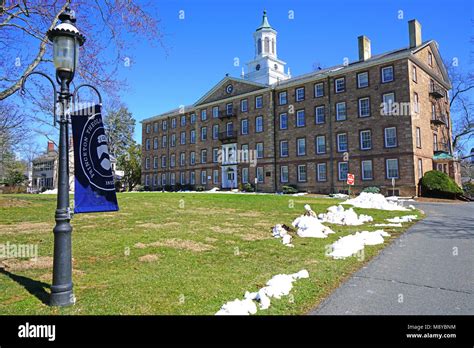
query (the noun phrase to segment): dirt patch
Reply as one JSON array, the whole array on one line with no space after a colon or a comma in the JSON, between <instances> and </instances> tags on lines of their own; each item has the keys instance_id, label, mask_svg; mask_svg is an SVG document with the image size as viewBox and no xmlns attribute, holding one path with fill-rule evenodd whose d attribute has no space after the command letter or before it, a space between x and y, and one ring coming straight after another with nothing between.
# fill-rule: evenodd
<instances>
[{"instance_id":1,"label":"dirt patch","mask_svg":"<svg viewBox=\"0 0 474 348\"><path fill-rule=\"evenodd\" d=\"M241 234L243 233L238 234L238 236L242 238L242 240L248 241L252 241L269 239L273 238L270 231L265 232L265 231L260 230L258 231L254 231L247 233Z\"/></svg>"},{"instance_id":2,"label":"dirt patch","mask_svg":"<svg viewBox=\"0 0 474 348\"><path fill-rule=\"evenodd\" d=\"M21 222L16 224L6 225L0 225L0 234L23 234L44 233L51 233L54 226L53 223L39 222L33 223L35 222Z\"/></svg>"},{"instance_id":3,"label":"dirt patch","mask_svg":"<svg viewBox=\"0 0 474 348\"><path fill-rule=\"evenodd\" d=\"M253 224L254 226L259 227L265 227L270 228L274 226L274 224L272 225L271 223L263 222L257 222Z\"/></svg>"},{"instance_id":4,"label":"dirt patch","mask_svg":"<svg viewBox=\"0 0 474 348\"><path fill-rule=\"evenodd\" d=\"M212 243L217 241L218 239L210 237L206 237L205 240L207 242L208 242Z\"/></svg>"},{"instance_id":5,"label":"dirt patch","mask_svg":"<svg viewBox=\"0 0 474 348\"><path fill-rule=\"evenodd\" d=\"M237 210L232 208L223 209L225 208L193 208L193 211L203 215L218 215L220 216L225 215L234 214L238 211Z\"/></svg>"},{"instance_id":6,"label":"dirt patch","mask_svg":"<svg viewBox=\"0 0 474 348\"><path fill-rule=\"evenodd\" d=\"M185 240L173 238L171 239L166 239L146 244L142 243L135 243L135 247L139 248L152 247L170 247L175 249L179 249L193 251L198 252L207 251L215 248L214 246L194 241L190 240Z\"/></svg>"},{"instance_id":7,"label":"dirt patch","mask_svg":"<svg viewBox=\"0 0 474 348\"><path fill-rule=\"evenodd\" d=\"M52 270L51 272L40 275L38 279L44 282L51 282L52 280ZM77 269L74 269L72 270L73 276L77 276L79 277L85 275L85 272L81 270Z\"/></svg>"},{"instance_id":8,"label":"dirt patch","mask_svg":"<svg viewBox=\"0 0 474 348\"><path fill-rule=\"evenodd\" d=\"M139 224L138 227L140 227L152 229L157 229L161 227L163 225L152 223L142 223L144 224Z\"/></svg>"},{"instance_id":9,"label":"dirt patch","mask_svg":"<svg viewBox=\"0 0 474 348\"><path fill-rule=\"evenodd\" d=\"M9 271L27 270L32 269L45 269L53 267L53 258L48 256L44 257L33 258L28 260L10 259L0 261L0 268L3 268Z\"/></svg>"},{"instance_id":10,"label":"dirt patch","mask_svg":"<svg viewBox=\"0 0 474 348\"><path fill-rule=\"evenodd\" d=\"M159 259L159 255L155 254L149 254L142 256L137 259L141 262L153 262L158 260Z\"/></svg>"},{"instance_id":11,"label":"dirt patch","mask_svg":"<svg viewBox=\"0 0 474 348\"><path fill-rule=\"evenodd\" d=\"M254 211L249 211L245 212L240 212L237 214L241 217L258 217L262 215L260 212Z\"/></svg>"},{"instance_id":12,"label":"dirt patch","mask_svg":"<svg viewBox=\"0 0 474 348\"><path fill-rule=\"evenodd\" d=\"M233 228L226 228L219 226L213 226L209 228L213 231L213 232L227 234L231 234L235 232L235 229Z\"/></svg>"},{"instance_id":13,"label":"dirt patch","mask_svg":"<svg viewBox=\"0 0 474 348\"><path fill-rule=\"evenodd\" d=\"M21 207L30 206L33 204L30 202L25 200L12 198L1 198L0 201L0 207L4 208Z\"/></svg>"}]
</instances>

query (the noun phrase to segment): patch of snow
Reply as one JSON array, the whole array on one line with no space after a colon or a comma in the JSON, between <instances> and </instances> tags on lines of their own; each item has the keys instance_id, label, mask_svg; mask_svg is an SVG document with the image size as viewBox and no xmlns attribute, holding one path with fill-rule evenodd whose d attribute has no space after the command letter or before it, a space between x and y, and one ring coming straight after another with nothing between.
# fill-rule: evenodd
<instances>
[{"instance_id":1,"label":"patch of snow","mask_svg":"<svg viewBox=\"0 0 474 348\"><path fill-rule=\"evenodd\" d=\"M260 309L264 310L269 308L271 304L271 298L276 298L278 299L289 294L293 286L293 282L299 279L309 278L309 274L308 271L304 269L294 274L278 274L271 278L266 284L267 285L256 292L245 292L243 300L235 299L234 301L230 301L223 305L216 315L244 315L255 314L257 311L257 307L254 301L258 301Z\"/></svg>"},{"instance_id":2,"label":"patch of snow","mask_svg":"<svg viewBox=\"0 0 474 348\"><path fill-rule=\"evenodd\" d=\"M276 224L272 229L272 233L273 237L278 238L282 238L282 241L283 245L290 247L294 247L295 246L291 244L292 236L288 234L288 231L280 224Z\"/></svg>"},{"instance_id":3,"label":"patch of snow","mask_svg":"<svg viewBox=\"0 0 474 348\"><path fill-rule=\"evenodd\" d=\"M412 210L416 210L416 207L415 206L410 204L408 207L408 208Z\"/></svg>"},{"instance_id":4,"label":"patch of snow","mask_svg":"<svg viewBox=\"0 0 474 348\"><path fill-rule=\"evenodd\" d=\"M319 214L319 219L325 222L336 224L345 225L351 225L355 226L364 224L364 223L373 221L372 217L368 215L360 214L359 217L355 211L351 208L345 210L341 204L337 206L332 206L328 208L326 213Z\"/></svg>"},{"instance_id":5,"label":"patch of snow","mask_svg":"<svg viewBox=\"0 0 474 348\"><path fill-rule=\"evenodd\" d=\"M347 200L341 204L349 204L359 208L374 209L386 210L397 211L407 211L408 209L398 204L398 199L387 200L382 194L363 192L355 198Z\"/></svg>"},{"instance_id":6,"label":"patch of snow","mask_svg":"<svg viewBox=\"0 0 474 348\"><path fill-rule=\"evenodd\" d=\"M382 244L384 241L383 237L391 236L388 233L382 230L377 230L372 232L367 231L357 232L354 234L342 237L337 241L331 245L332 252L328 254L335 259L339 259L348 257L359 252L359 251L363 250L365 245L373 245Z\"/></svg>"},{"instance_id":7,"label":"patch of snow","mask_svg":"<svg viewBox=\"0 0 474 348\"><path fill-rule=\"evenodd\" d=\"M327 234L334 233L329 227L325 226L315 217L302 215L294 220L292 224L297 230L298 237L327 238Z\"/></svg>"},{"instance_id":8,"label":"patch of snow","mask_svg":"<svg viewBox=\"0 0 474 348\"><path fill-rule=\"evenodd\" d=\"M217 187L215 187L207 191L210 192L216 192L221 190Z\"/></svg>"},{"instance_id":9,"label":"patch of snow","mask_svg":"<svg viewBox=\"0 0 474 348\"><path fill-rule=\"evenodd\" d=\"M340 193L338 193L330 195L331 198L342 199L346 199L350 196L349 195Z\"/></svg>"},{"instance_id":10,"label":"patch of snow","mask_svg":"<svg viewBox=\"0 0 474 348\"><path fill-rule=\"evenodd\" d=\"M400 223L381 223L377 224L374 224L375 227L402 227L402 224Z\"/></svg>"},{"instance_id":11,"label":"patch of snow","mask_svg":"<svg viewBox=\"0 0 474 348\"><path fill-rule=\"evenodd\" d=\"M390 218L389 218L385 220L391 223L401 223L410 222L417 219L417 216L415 215L406 215L406 216Z\"/></svg>"},{"instance_id":12,"label":"patch of snow","mask_svg":"<svg viewBox=\"0 0 474 348\"><path fill-rule=\"evenodd\" d=\"M302 192L298 193L292 194L292 196L303 196L308 194L305 192Z\"/></svg>"}]
</instances>

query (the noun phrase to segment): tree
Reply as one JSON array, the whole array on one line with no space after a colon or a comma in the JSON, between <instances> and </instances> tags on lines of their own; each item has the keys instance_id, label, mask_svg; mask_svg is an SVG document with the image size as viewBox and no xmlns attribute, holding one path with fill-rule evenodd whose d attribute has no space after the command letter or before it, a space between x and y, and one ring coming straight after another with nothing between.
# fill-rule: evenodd
<instances>
[{"instance_id":1,"label":"tree","mask_svg":"<svg viewBox=\"0 0 474 348\"><path fill-rule=\"evenodd\" d=\"M9 162L5 169L5 174L4 183L8 186L16 186L24 184L28 179L24 174L26 168L25 163L20 161L14 160Z\"/></svg>"},{"instance_id":2,"label":"tree","mask_svg":"<svg viewBox=\"0 0 474 348\"><path fill-rule=\"evenodd\" d=\"M118 158L126 154L128 149L134 142L133 137L136 119L134 119L126 106L121 105L119 109L115 111L110 111L104 119L104 124L106 133L108 140L108 145L110 153L116 158Z\"/></svg>"},{"instance_id":3,"label":"tree","mask_svg":"<svg viewBox=\"0 0 474 348\"><path fill-rule=\"evenodd\" d=\"M128 189L128 191L132 191L134 187L135 187L140 183L141 179L141 145L134 143L129 146L126 152L117 158L117 164L119 168L124 171L124 176L122 180Z\"/></svg>"}]
</instances>

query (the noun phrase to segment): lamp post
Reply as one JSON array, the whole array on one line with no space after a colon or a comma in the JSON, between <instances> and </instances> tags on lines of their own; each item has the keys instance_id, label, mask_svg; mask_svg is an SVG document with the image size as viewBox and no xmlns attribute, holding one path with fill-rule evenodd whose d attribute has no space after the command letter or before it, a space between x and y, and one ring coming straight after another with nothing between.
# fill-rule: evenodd
<instances>
[{"instance_id":1,"label":"lamp post","mask_svg":"<svg viewBox=\"0 0 474 348\"><path fill-rule=\"evenodd\" d=\"M74 25L76 20L69 6L58 16L61 23L46 33L49 39L53 44L53 58L56 71L56 80L60 86L60 92L56 91L55 85L51 78L42 72L32 72L23 77L21 91L24 91L24 84L27 77L34 74L40 74L51 82L54 92L54 124L59 123L58 168L58 184L57 205L55 215L56 224L53 230L54 234L53 277L50 301L50 306L64 306L73 305L75 301L72 279L72 245L71 241L72 227L70 223L71 215L69 204L69 139L68 129L70 118L68 111L71 98L82 85L71 95L69 87L73 79L78 62L79 48L85 42L85 38ZM56 107L59 102L60 115L58 120L56 116Z\"/></svg>"}]
</instances>

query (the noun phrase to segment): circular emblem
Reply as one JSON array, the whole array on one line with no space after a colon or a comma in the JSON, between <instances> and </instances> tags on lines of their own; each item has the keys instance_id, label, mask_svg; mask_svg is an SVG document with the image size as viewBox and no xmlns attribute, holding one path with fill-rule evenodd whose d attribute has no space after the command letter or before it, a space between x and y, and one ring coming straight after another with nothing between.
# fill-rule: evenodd
<instances>
[{"instance_id":1,"label":"circular emblem","mask_svg":"<svg viewBox=\"0 0 474 348\"><path fill-rule=\"evenodd\" d=\"M113 174L112 174L110 158L108 150L107 141L100 114L95 114L93 117L89 117L83 129L79 143L80 145L80 153L79 158L82 169L90 184L102 190L110 191L115 190Z\"/></svg>"},{"instance_id":2,"label":"circular emblem","mask_svg":"<svg viewBox=\"0 0 474 348\"><path fill-rule=\"evenodd\" d=\"M233 87L230 83L229 85L227 85L226 89L226 93L228 94L232 93L233 89Z\"/></svg>"}]
</instances>

